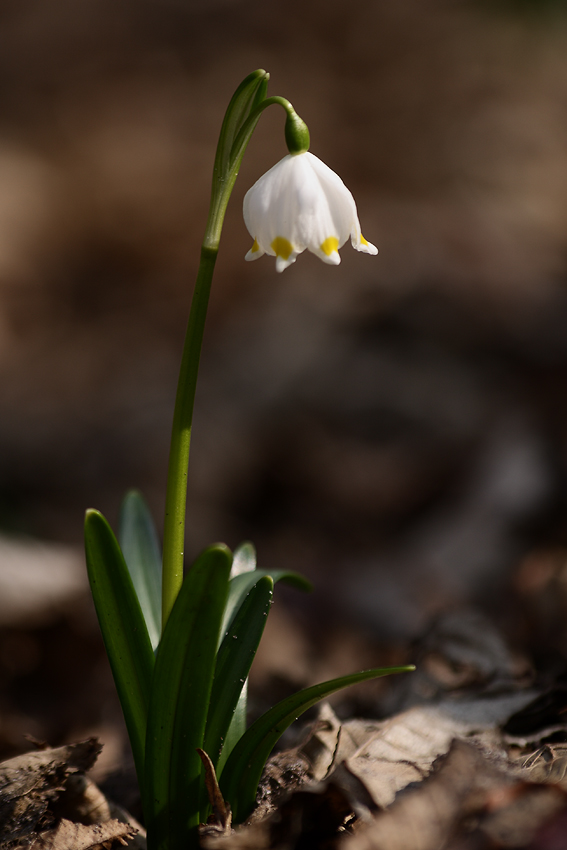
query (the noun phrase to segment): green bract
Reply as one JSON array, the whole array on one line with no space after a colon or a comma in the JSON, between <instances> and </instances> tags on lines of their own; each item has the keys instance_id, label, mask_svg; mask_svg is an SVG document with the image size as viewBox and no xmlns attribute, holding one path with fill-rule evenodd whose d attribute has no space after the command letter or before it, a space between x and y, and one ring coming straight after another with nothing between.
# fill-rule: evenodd
<instances>
[{"instance_id":1,"label":"green bract","mask_svg":"<svg viewBox=\"0 0 567 850\"><path fill-rule=\"evenodd\" d=\"M247 678L269 614L275 582L282 581L308 591L311 585L296 572L257 569L254 546L245 542L233 553L221 543L207 548L195 561L183 579L187 474L195 393L206 312L225 211L246 146L264 108L275 103L286 109L286 138L291 155L305 156L309 143L308 129L285 98L266 98L268 74L258 70L246 78L232 97L223 123L215 160L211 202L180 370L171 437L162 557L153 520L139 492L128 493L121 510L119 544L105 518L98 511L88 510L85 522L86 561L92 594L132 746L148 834L148 850L187 850L198 845L197 826L208 817L210 808L199 750L208 754L227 802L231 805L237 822L247 817L254 804L257 787L265 762L282 733L302 712L336 690L364 680L414 668L376 668L306 688L275 706L246 729Z\"/></svg>"}]
</instances>

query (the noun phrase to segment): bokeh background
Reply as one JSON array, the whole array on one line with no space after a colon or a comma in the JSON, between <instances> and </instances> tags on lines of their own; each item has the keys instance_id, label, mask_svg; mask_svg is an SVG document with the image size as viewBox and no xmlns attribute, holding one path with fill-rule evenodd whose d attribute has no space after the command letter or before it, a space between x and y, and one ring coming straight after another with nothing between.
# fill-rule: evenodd
<instances>
[{"instance_id":1,"label":"bokeh background","mask_svg":"<svg viewBox=\"0 0 567 850\"><path fill-rule=\"evenodd\" d=\"M246 189L285 153L281 110L266 112L251 142L229 207L213 290L197 399L190 474L188 557L213 541L255 540L262 566L298 568L317 584L309 601L283 591L258 661L256 697L368 665L409 658L409 646L442 611L479 609L534 661L560 658L566 646L567 572L567 3L531 0L361 0L353 7L331 0L3 0L0 4L0 532L0 751L6 755L25 748L24 733L55 742L96 731L106 740L106 766L118 766L124 746L116 702L88 596L80 547L84 508L97 507L115 524L122 495L132 486L143 491L161 528L169 435L178 365L206 215L214 150L226 104L241 79L258 66L271 72L270 93L288 97L311 128L312 150L342 176L356 198L364 234L381 249L376 259L343 248L341 266L331 269L307 254L281 276L270 258L244 263L250 243L240 211Z\"/></svg>"}]
</instances>

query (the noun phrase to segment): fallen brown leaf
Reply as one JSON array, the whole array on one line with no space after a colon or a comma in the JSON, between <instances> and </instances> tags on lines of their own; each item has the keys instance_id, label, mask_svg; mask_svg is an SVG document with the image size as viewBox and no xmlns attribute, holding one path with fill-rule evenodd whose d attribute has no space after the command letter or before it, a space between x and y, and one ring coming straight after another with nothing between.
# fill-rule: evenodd
<instances>
[{"instance_id":1,"label":"fallen brown leaf","mask_svg":"<svg viewBox=\"0 0 567 850\"><path fill-rule=\"evenodd\" d=\"M133 838L136 831L131 827L116 820L110 820L105 823L86 826L62 819L56 827L40 834L30 845L30 850L103 850L109 850L114 844L126 845L129 839Z\"/></svg>"},{"instance_id":2,"label":"fallen brown leaf","mask_svg":"<svg viewBox=\"0 0 567 850\"><path fill-rule=\"evenodd\" d=\"M132 839L136 848L146 848L142 828L125 812L112 804L83 772L93 765L101 749L99 742L94 738L83 742L54 749L48 748L25 754L0 764L0 849L5 850L24 846L40 850L85 850L102 847L108 850L115 843L125 844Z\"/></svg>"},{"instance_id":3,"label":"fallen brown leaf","mask_svg":"<svg viewBox=\"0 0 567 850\"><path fill-rule=\"evenodd\" d=\"M359 829L353 837L345 838L340 846L344 850L420 850L438 850L446 845L460 823L473 812L482 810L490 788L510 781L503 774L487 761L485 754L475 747L460 741L455 741L447 755L436 763L434 772L427 779L398 797L388 810L380 813Z\"/></svg>"},{"instance_id":4,"label":"fallen brown leaf","mask_svg":"<svg viewBox=\"0 0 567 850\"><path fill-rule=\"evenodd\" d=\"M59 796L63 789L65 781L71 774L89 769L94 763L101 749L99 742L93 738L86 741L54 749L45 749L21 755L0 764L0 844L23 839L33 833L45 821L49 805Z\"/></svg>"}]
</instances>

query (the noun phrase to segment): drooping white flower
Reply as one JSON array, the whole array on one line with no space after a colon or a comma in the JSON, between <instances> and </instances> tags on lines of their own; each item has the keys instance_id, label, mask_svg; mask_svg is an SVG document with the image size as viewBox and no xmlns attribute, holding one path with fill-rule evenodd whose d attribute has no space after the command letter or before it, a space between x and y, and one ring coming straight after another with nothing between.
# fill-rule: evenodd
<instances>
[{"instance_id":1,"label":"drooping white flower","mask_svg":"<svg viewBox=\"0 0 567 850\"><path fill-rule=\"evenodd\" d=\"M335 265L340 263L339 250L350 236L352 245L356 250L377 255L377 248L362 237L354 198L339 176L309 151L286 156L261 177L247 193L244 199L244 221L255 243L244 259L253 260L265 254L276 257L276 271L281 272L296 260L297 256L307 249L327 263Z\"/></svg>"}]
</instances>

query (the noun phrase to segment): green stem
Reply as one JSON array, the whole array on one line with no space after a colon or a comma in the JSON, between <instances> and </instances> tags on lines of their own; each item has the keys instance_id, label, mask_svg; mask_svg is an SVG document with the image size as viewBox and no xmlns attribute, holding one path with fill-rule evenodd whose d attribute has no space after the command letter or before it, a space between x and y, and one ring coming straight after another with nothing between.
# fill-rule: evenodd
<instances>
[{"instance_id":1,"label":"green stem","mask_svg":"<svg viewBox=\"0 0 567 850\"><path fill-rule=\"evenodd\" d=\"M172 429L169 459L164 527L162 580L162 634L183 581L187 486L188 468L194 403L205 323L212 281L226 209L238 172L234 171L224 178L216 173L213 180L213 190L205 234L201 249L200 263L193 295L180 368Z\"/></svg>"},{"instance_id":2,"label":"green stem","mask_svg":"<svg viewBox=\"0 0 567 850\"><path fill-rule=\"evenodd\" d=\"M214 268L218 251L218 242L214 248L202 246L201 259L191 307L180 370L173 422L169 459L164 532L162 610L162 633L183 581L183 573L187 479L194 402L204 328Z\"/></svg>"},{"instance_id":3,"label":"green stem","mask_svg":"<svg viewBox=\"0 0 567 850\"><path fill-rule=\"evenodd\" d=\"M290 101L280 96L272 96L263 100L253 108L248 118L241 128L236 137L231 150L231 157L241 160L243 152L262 112L271 105L279 105L286 111L286 125L285 132L289 153L297 153L309 150L309 132L305 123L296 113Z\"/></svg>"},{"instance_id":4,"label":"green stem","mask_svg":"<svg viewBox=\"0 0 567 850\"><path fill-rule=\"evenodd\" d=\"M194 403L204 329L212 281L226 209L238 172L239 161L227 170L222 168L219 162L221 149L220 143L213 180L213 187L207 225L201 249L201 256L186 334L179 376L173 421L167 481L163 544L162 591L162 634L183 581L188 466ZM242 146L240 160L246 146L247 139Z\"/></svg>"}]
</instances>

